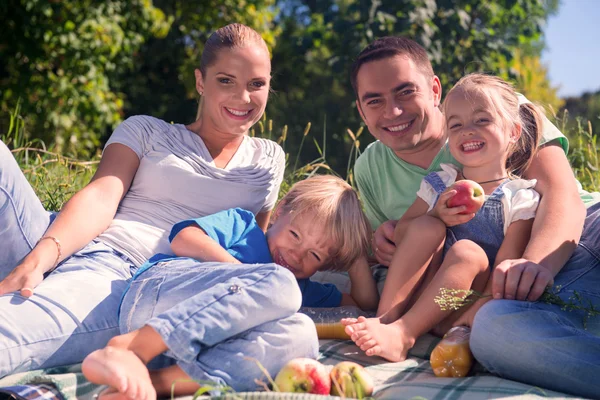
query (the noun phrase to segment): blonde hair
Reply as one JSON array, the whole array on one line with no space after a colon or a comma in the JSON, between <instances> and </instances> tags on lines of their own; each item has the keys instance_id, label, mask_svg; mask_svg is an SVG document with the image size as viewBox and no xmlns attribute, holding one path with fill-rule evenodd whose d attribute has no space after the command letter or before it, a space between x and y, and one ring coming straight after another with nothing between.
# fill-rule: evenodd
<instances>
[{"instance_id":1,"label":"blonde hair","mask_svg":"<svg viewBox=\"0 0 600 400\"><path fill-rule=\"evenodd\" d=\"M260 34L253 29L245 25L237 23L233 23L220 28L210 35L205 44L201 57L199 69L204 77L206 78L207 68L211 66L216 62L219 52L224 49L228 49L241 48L250 45L256 45L263 48L269 54L268 46ZM202 97L200 97L196 117L197 120L201 115L202 103Z\"/></svg>"},{"instance_id":2,"label":"blonde hair","mask_svg":"<svg viewBox=\"0 0 600 400\"><path fill-rule=\"evenodd\" d=\"M456 89L461 89L467 94L472 91L482 94L492 105L501 122L501 127L511 133L519 124L522 128L520 137L510 150L506 162L506 168L510 177L521 177L530 164L537 151L538 144L541 137L543 116L542 112L536 105L529 103L519 104L517 93L512 85L498 77L479 73L474 73L461 78L448 93L447 100ZM443 112L446 113L446 99L443 106Z\"/></svg>"},{"instance_id":3,"label":"blonde hair","mask_svg":"<svg viewBox=\"0 0 600 400\"><path fill-rule=\"evenodd\" d=\"M348 270L359 257L366 255L368 249L371 232L371 227L363 211L357 194L351 186L340 178L330 175L316 175L307 179L297 182L281 200L277 208L286 213L291 213L292 218L310 217L329 230L328 239L332 239L335 251L333 255L331 264L321 269Z\"/></svg>"}]
</instances>

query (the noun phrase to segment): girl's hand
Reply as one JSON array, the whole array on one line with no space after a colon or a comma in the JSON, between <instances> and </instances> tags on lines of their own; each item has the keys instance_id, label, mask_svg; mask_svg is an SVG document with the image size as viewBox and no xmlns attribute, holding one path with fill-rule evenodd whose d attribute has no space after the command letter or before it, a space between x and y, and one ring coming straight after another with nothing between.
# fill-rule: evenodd
<instances>
[{"instance_id":1,"label":"girl's hand","mask_svg":"<svg viewBox=\"0 0 600 400\"><path fill-rule=\"evenodd\" d=\"M492 294L494 299L510 299L536 301L542 294L547 287L553 285L553 275L548 269L538 264L522 258L520 259L511 259L505 260L500 263L494 268L492 282Z\"/></svg>"},{"instance_id":2,"label":"girl's hand","mask_svg":"<svg viewBox=\"0 0 600 400\"><path fill-rule=\"evenodd\" d=\"M20 291L20 294L25 297L31 297L33 294L33 289L41 283L43 279L43 273L41 269L37 267L33 264L25 261L16 267L4 280L0 282L0 295Z\"/></svg>"},{"instance_id":3,"label":"girl's hand","mask_svg":"<svg viewBox=\"0 0 600 400\"><path fill-rule=\"evenodd\" d=\"M381 224L374 233L372 243L372 249L377 262L388 267L395 251L394 234L395 228L398 221L396 220L390 220Z\"/></svg>"},{"instance_id":4,"label":"girl's hand","mask_svg":"<svg viewBox=\"0 0 600 400\"><path fill-rule=\"evenodd\" d=\"M433 209L428 212L428 215L438 218L448 227L459 225L467 222L472 219L475 215L474 213L466 214L459 214L466 210L466 206L462 206L450 208L447 207L447 201L458 192L455 190L447 190L440 195Z\"/></svg>"}]
</instances>

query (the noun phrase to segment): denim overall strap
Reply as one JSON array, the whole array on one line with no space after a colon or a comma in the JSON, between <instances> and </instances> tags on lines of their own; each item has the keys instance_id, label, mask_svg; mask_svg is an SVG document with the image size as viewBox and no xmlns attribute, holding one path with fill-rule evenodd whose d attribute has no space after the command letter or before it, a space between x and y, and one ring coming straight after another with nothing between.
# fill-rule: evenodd
<instances>
[{"instance_id":1,"label":"denim overall strap","mask_svg":"<svg viewBox=\"0 0 600 400\"><path fill-rule=\"evenodd\" d=\"M425 176L424 180L431 185L434 190L436 191L437 195L434 204L438 202L437 201L441 193L443 193L447 188L447 187L437 172L433 172Z\"/></svg>"},{"instance_id":2,"label":"denim overall strap","mask_svg":"<svg viewBox=\"0 0 600 400\"><path fill-rule=\"evenodd\" d=\"M505 181L489 196L475 217L466 223L448 228L444 252L447 252L456 241L465 239L470 240L478 244L486 253L490 266L494 265L496 255L504 238L504 217L502 199L504 197L503 186L509 181Z\"/></svg>"}]
</instances>

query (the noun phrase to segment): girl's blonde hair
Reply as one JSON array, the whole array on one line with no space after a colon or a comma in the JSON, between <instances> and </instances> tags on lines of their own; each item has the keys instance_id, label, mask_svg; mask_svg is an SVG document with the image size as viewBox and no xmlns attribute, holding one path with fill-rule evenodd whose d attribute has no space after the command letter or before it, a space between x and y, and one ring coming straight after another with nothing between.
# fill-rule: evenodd
<instances>
[{"instance_id":1,"label":"girl's blonde hair","mask_svg":"<svg viewBox=\"0 0 600 400\"><path fill-rule=\"evenodd\" d=\"M541 137L543 116L542 112L536 105L529 103L519 104L517 93L512 85L498 77L479 73L473 73L461 78L449 92L446 99L450 97L451 93L458 89L462 89L467 94L474 91L485 96L492 105L496 114L500 117L502 129L511 132L520 124L522 128L520 137L510 150L506 162L506 168L510 177L521 177L530 164L537 151L538 144ZM445 114L446 101L443 106Z\"/></svg>"},{"instance_id":2,"label":"girl's blonde hair","mask_svg":"<svg viewBox=\"0 0 600 400\"><path fill-rule=\"evenodd\" d=\"M332 239L335 251L332 258L332 263L324 269L339 270L348 270L359 257L366 256L370 244L371 228L368 220L363 212L357 193L350 185L340 178L330 175L316 175L301 181L297 182L281 200L277 206L279 212L291 213L292 218L308 218L321 225L328 231L328 239Z\"/></svg>"},{"instance_id":3,"label":"girl's blonde hair","mask_svg":"<svg viewBox=\"0 0 600 400\"><path fill-rule=\"evenodd\" d=\"M201 57L199 69L204 77L206 77L208 67L212 66L216 62L219 52L224 49L228 49L241 48L250 45L256 45L264 48L267 54L269 54L268 46L260 34L253 29L245 25L237 23L233 23L220 28L210 35L205 44ZM202 97L200 97L196 117L197 120L200 116L202 107Z\"/></svg>"}]
</instances>

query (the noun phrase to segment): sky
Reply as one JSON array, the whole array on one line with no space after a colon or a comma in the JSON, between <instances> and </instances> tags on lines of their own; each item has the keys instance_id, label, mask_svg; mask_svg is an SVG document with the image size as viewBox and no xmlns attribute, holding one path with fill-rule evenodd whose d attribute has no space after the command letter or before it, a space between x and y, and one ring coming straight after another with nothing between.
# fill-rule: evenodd
<instances>
[{"instance_id":1,"label":"sky","mask_svg":"<svg viewBox=\"0 0 600 400\"><path fill-rule=\"evenodd\" d=\"M581 95L584 91L593 92L600 90L600 0L561 0L557 14L549 18L548 23L544 31L546 43L546 48L542 54L542 61L548 69L550 80L553 86L560 86L558 93L561 97Z\"/></svg>"}]
</instances>

